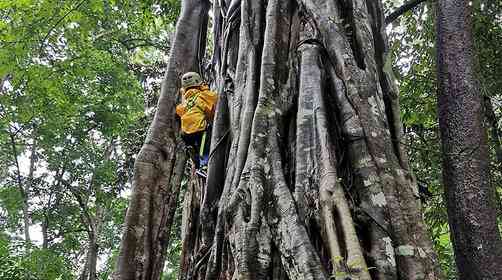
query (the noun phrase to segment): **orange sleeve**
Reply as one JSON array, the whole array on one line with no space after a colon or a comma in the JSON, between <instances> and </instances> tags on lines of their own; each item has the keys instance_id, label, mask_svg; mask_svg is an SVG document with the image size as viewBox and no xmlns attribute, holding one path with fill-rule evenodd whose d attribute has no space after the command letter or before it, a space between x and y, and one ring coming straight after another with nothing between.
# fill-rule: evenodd
<instances>
[{"instance_id":1,"label":"orange sleeve","mask_svg":"<svg viewBox=\"0 0 502 280\"><path fill-rule=\"evenodd\" d=\"M207 115L208 119L212 119L214 115L215 111L216 104L217 100L217 94L214 92L209 90L204 92L203 97L205 105L204 108L205 114Z\"/></svg>"},{"instance_id":2,"label":"orange sleeve","mask_svg":"<svg viewBox=\"0 0 502 280\"><path fill-rule=\"evenodd\" d=\"M180 104L176 106L176 112L179 117L181 117L186 113L186 109L184 104Z\"/></svg>"}]
</instances>

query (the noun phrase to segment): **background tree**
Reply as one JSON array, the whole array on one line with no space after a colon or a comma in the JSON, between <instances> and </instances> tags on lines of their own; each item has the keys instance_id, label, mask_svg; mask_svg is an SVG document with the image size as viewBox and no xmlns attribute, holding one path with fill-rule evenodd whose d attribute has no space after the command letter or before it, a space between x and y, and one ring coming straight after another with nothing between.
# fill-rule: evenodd
<instances>
[{"instance_id":1,"label":"background tree","mask_svg":"<svg viewBox=\"0 0 502 280\"><path fill-rule=\"evenodd\" d=\"M397 62L393 68L399 78L401 111L404 129L404 141L411 159L410 163L416 175L424 205L424 212L427 224L434 241L441 264L449 279L457 279L456 267L449 235L449 229L445 203L443 199L444 191L441 180L439 136L439 126L437 122L437 103L436 54L435 50L436 36L435 22L436 18L435 4L428 1L419 6L414 11L403 14L387 28L391 44L391 51ZM502 37L501 29L496 16L501 14L502 7L494 1L487 1L481 6L479 1L474 1L473 17L474 27L473 31L476 56L478 60L476 73L481 82L480 86L485 99L489 98L494 106L492 122L490 126L500 130L501 125L500 118L500 91L496 87L501 68L497 54ZM496 159L496 144L490 136L491 176L493 186L498 192L502 191L501 174ZM389 10L396 10L392 3L388 2ZM502 217L499 213L499 224Z\"/></svg>"},{"instance_id":2,"label":"background tree","mask_svg":"<svg viewBox=\"0 0 502 280\"><path fill-rule=\"evenodd\" d=\"M459 276L463 279L498 279L502 273L502 242L497 222L496 199L495 190L492 186L489 169L489 157L483 111L484 104L477 79L474 72L474 62L475 56L472 35L472 8L469 1L456 1L444 0L438 2L438 72L439 86L438 109L442 143L443 170L448 213Z\"/></svg>"}]
</instances>

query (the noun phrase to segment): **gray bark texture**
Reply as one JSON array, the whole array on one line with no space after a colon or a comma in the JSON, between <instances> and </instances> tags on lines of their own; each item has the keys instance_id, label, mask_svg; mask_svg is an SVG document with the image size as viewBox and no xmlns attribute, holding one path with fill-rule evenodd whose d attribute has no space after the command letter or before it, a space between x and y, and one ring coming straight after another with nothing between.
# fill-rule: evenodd
<instances>
[{"instance_id":1,"label":"gray bark texture","mask_svg":"<svg viewBox=\"0 0 502 280\"><path fill-rule=\"evenodd\" d=\"M437 23L438 39L438 70L439 84L438 109L442 143L443 173L449 220L459 278L467 280L482 279L502 279L502 242L497 224L495 190L490 181L489 158L486 133L483 123L483 102L478 82L475 77L474 68L474 52L472 34L472 11L468 0L439 0L438 5L438 19Z\"/></svg>"},{"instance_id":2,"label":"gray bark texture","mask_svg":"<svg viewBox=\"0 0 502 280\"><path fill-rule=\"evenodd\" d=\"M421 279L434 280L442 278L422 217L416 184L400 141L402 128L399 117L398 93L389 66L381 2L373 0L347 0L339 1L305 0L298 1L216 0L213 4L214 52L209 76L219 96L213 127L207 182L193 175L187 187L183 207L182 237L183 241L180 279L333 279L388 280ZM181 73L194 69L202 58L209 1L184 0L167 72L155 117L144 145L136 161L133 194L127 217L115 279L159 279L159 272L163 259L156 258L160 240L155 232L168 230L157 218L167 208L158 192L177 186L172 174L178 162L174 108Z\"/></svg>"},{"instance_id":3,"label":"gray bark texture","mask_svg":"<svg viewBox=\"0 0 502 280\"><path fill-rule=\"evenodd\" d=\"M180 84L179 79L183 73L190 71L199 71L199 62L205 49L205 33L207 29L207 15L209 2L201 0L185 0L183 4L165 76L162 84L160 97L157 104L157 110L144 143L136 159L134 167L134 174L131 199L126 216L119 254L113 278L122 280L137 279L150 280L159 279L163 269L175 209L177 208L177 199L187 157L178 133L179 125L175 118L175 107Z\"/></svg>"},{"instance_id":4,"label":"gray bark texture","mask_svg":"<svg viewBox=\"0 0 502 280\"><path fill-rule=\"evenodd\" d=\"M213 3L215 45L211 71L213 85L219 96L213 128L212 144L206 185L194 177L185 197L182 228L183 253L180 279L331 279L443 279L423 222L416 184L400 141L402 128L399 117L398 92L390 70L386 44L384 16L380 1L366 0L323 1L319 0L283 1L220 0Z\"/></svg>"}]
</instances>

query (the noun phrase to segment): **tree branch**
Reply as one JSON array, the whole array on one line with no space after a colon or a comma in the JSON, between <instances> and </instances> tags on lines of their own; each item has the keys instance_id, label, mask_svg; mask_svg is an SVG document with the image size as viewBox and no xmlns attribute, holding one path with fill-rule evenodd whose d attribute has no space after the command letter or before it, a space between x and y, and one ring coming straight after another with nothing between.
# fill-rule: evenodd
<instances>
[{"instance_id":1,"label":"tree branch","mask_svg":"<svg viewBox=\"0 0 502 280\"><path fill-rule=\"evenodd\" d=\"M385 18L385 24L387 25L391 23L395 20L400 16L408 11L409 11L413 9L423 2L427 1L425 0L410 0L405 3L400 7L390 14Z\"/></svg>"},{"instance_id":2,"label":"tree branch","mask_svg":"<svg viewBox=\"0 0 502 280\"><path fill-rule=\"evenodd\" d=\"M122 39L117 39L117 41L130 51L136 48L141 47L154 47L161 50L168 52L169 51L169 47L165 47L160 43L152 41L147 39L137 38L129 38L131 39L127 39L121 40Z\"/></svg>"},{"instance_id":3,"label":"tree branch","mask_svg":"<svg viewBox=\"0 0 502 280\"><path fill-rule=\"evenodd\" d=\"M61 17L49 30L43 38L40 45L39 52L41 52L44 46L46 41L53 30L70 14L74 11L78 9L80 6L86 2L86 0L83 0L78 3Z\"/></svg>"}]
</instances>

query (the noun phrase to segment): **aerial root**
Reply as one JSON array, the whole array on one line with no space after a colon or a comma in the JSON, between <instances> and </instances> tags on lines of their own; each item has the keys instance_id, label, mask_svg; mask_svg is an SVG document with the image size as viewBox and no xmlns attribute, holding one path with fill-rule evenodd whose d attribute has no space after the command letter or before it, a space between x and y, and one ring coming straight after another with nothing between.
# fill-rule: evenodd
<instances>
[{"instance_id":1,"label":"aerial root","mask_svg":"<svg viewBox=\"0 0 502 280\"><path fill-rule=\"evenodd\" d=\"M365 280L371 280L367 265L355 230L354 224L349 207L342 188L338 181L334 184L328 183L336 180L336 178L324 179L321 183L320 200L321 198L321 220L323 228L323 238L328 246L330 253L333 269L336 279L345 279L350 276L350 279ZM329 174L324 177L332 177L333 175Z\"/></svg>"},{"instance_id":2,"label":"aerial root","mask_svg":"<svg viewBox=\"0 0 502 280\"><path fill-rule=\"evenodd\" d=\"M317 163L310 167L303 166L300 162L297 176L306 170L316 167L319 171L320 178L318 187L320 201L322 237L327 245L333 267L333 273L336 279L346 279L371 280L354 225L349 207L342 187L337 177L335 147L332 139L326 128L329 127L323 95L325 91L323 87L325 75L319 62L321 57L319 45L306 45L300 48L301 66L299 106L300 125L298 129L297 141L304 144L298 146L303 157L309 158ZM313 153L304 147L311 145L317 146L317 152ZM300 189L306 186L299 185ZM309 140L313 137L315 141Z\"/></svg>"}]
</instances>

